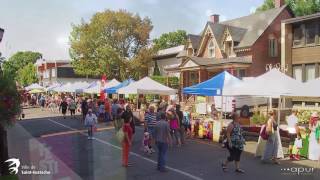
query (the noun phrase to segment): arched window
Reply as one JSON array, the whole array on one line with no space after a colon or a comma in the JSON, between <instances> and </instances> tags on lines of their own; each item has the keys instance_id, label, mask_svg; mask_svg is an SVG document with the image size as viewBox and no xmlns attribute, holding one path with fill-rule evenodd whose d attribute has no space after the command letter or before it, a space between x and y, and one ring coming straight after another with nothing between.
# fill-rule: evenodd
<instances>
[{"instance_id":1,"label":"arched window","mask_svg":"<svg viewBox=\"0 0 320 180\"><path fill-rule=\"evenodd\" d=\"M210 57L215 57L215 46L213 40L210 40L208 48L209 56Z\"/></svg>"}]
</instances>

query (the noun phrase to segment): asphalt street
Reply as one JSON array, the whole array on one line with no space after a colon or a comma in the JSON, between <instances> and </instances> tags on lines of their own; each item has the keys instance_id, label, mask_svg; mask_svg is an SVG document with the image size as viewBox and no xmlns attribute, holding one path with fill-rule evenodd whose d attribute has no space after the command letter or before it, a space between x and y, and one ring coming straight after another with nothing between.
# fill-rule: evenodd
<instances>
[{"instance_id":1,"label":"asphalt street","mask_svg":"<svg viewBox=\"0 0 320 180\"><path fill-rule=\"evenodd\" d=\"M121 167L121 145L116 141L114 129L104 123L98 126L98 132L95 133L95 140L87 140L85 129L80 120L68 118L64 119L56 113L46 112L42 112L37 109L27 110L30 115L27 114L28 119L20 121L8 131L8 137L10 157L14 157L20 159L21 163L21 168L19 174L19 179L60 179L66 180L71 179L100 180L120 180L124 179L133 180L152 180L163 179L192 180L213 179L222 180L226 179L253 180L260 179L258 180L295 179L318 180L320 176L319 164L313 162L305 161L297 163L286 160L281 160L281 165L263 164L251 153L255 145L249 142L245 152L243 153L241 162L242 168L247 172L244 174L237 174L234 170L233 164L230 164L228 172L223 172L221 168L221 161L227 157L227 151L218 144L206 141L194 139L187 140L186 144L181 147L171 147L168 151L167 163L169 172L163 173L156 171L156 161L157 157L156 153L151 155L144 154L141 149L141 141L143 133L143 128L137 126L137 131L134 137L133 145L129 159L133 166L128 168ZM51 171L49 175L31 175L21 174L27 169Z\"/></svg>"}]
</instances>

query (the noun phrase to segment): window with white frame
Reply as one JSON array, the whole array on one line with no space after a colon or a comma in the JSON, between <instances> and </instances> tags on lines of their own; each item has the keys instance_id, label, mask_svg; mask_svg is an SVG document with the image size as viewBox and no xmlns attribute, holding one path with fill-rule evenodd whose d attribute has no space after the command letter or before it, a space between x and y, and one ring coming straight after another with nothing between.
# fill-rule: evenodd
<instances>
[{"instance_id":1,"label":"window with white frame","mask_svg":"<svg viewBox=\"0 0 320 180\"><path fill-rule=\"evenodd\" d=\"M315 79L315 64L309 64L305 66L306 70L306 81L312 80Z\"/></svg>"},{"instance_id":2,"label":"window with white frame","mask_svg":"<svg viewBox=\"0 0 320 180\"><path fill-rule=\"evenodd\" d=\"M215 57L215 46L213 40L210 40L208 48L209 57Z\"/></svg>"},{"instance_id":3,"label":"window with white frame","mask_svg":"<svg viewBox=\"0 0 320 180\"><path fill-rule=\"evenodd\" d=\"M302 65L294 65L293 68L293 75L294 79L298 80L298 81L302 82Z\"/></svg>"},{"instance_id":4,"label":"window with white frame","mask_svg":"<svg viewBox=\"0 0 320 180\"><path fill-rule=\"evenodd\" d=\"M277 57L278 53L278 50L277 39L273 37L272 37L270 38L269 39L269 49L268 47L269 51L269 57Z\"/></svg>"}]
</instances>

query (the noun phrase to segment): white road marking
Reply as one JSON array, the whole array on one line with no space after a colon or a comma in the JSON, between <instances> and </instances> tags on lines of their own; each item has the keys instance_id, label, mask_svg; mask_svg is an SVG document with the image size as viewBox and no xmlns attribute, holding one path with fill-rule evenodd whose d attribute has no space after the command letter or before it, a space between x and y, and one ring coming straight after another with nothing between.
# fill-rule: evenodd
<instances>
[{"instance_id":1,"label":"white road marking","mask_svg":"<svg viewBox=\"0 0 320 180\"><path fill-rule=\"evenodd\" d=\"M183 175L195 180L203 180L202 178L195 176L191 174L178 169L172 168L173 167L166 166L166 168L170 170ZM99 142L107 145L119 150L122 150L122 148L120 147L103 140L102 140L98 138L93 139ZM136 153L132 152L130 152L130 154L142 159L143 159L154 164L157 164L157 162L153 160L142 156ZM51 122L59 125L69 129L72 130L79 130L65 125L61 123L55 121L51 119L47 119ZM86 136L86 133L80 132L79 133L81 134L85 136Z\"/></svg>"}]
</instances>

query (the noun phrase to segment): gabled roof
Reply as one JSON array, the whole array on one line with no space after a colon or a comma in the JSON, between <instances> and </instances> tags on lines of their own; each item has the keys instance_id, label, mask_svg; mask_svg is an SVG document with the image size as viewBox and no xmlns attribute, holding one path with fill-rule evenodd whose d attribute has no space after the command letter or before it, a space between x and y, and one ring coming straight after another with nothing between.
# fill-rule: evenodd
<instances>
[{"instance_id":1,"label":"gabled roof","mask_svg":"<svg viewBox=\"0 0 320 180\"><path fill-rule=\"evenodd\" d=\"M180 45L178 46L169 48L161 50L159 50L155 56L154 55L153 59L160 59L170 57L174 57L178 55L179 53L183 51L185 46L184 45Z\"/></svg>"},{"instance_id":2,"label":"gabled roof","mask_svg":"<svg viewBox=\"0 0 320 180\"><path fill-rule=\"evenodd\" d=\"M238 38L241 36L243 36L238 46L236 47L240 48L245 47L252 46L261 35L269 26L275 19L287 6L288 5L286 5L279 8L275 8L265 11L256 13L246 16L218 23L228 26L230 26L243 29L247 30L245 31L241 31Z\"/></svg>"},{"instance_id":3,"label":"gabled roof","mask_svg":"<svg viewBox=\"0 0 320 180\"><path fill-rule=\"evenodd\" d=\"M190 39L193 49L198 49L200 45L201 37L200 35L188 34L188 39Z\"/></svg>"}]
</instances>

